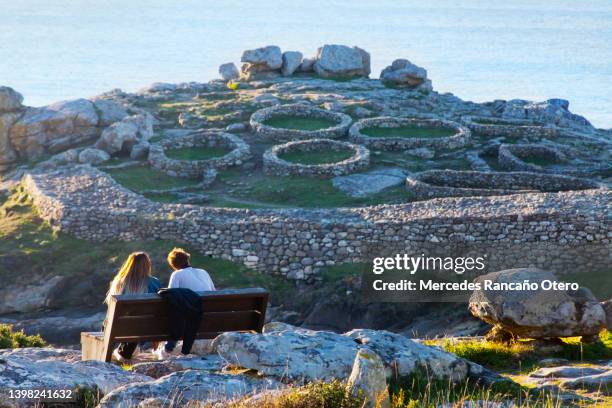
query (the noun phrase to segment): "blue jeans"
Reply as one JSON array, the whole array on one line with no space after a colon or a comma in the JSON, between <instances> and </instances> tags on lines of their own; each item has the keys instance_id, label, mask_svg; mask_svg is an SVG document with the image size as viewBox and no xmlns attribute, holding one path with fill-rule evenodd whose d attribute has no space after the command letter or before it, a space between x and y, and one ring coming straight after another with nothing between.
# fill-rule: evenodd
<instances>
[{"instance_id":1,"label":"blue jeans","mask_svg":"<svg viewBox=\"0 0 612 408\"><path fill-rule=\"evenodd\" d=\"M167 341L164 347L166 352L171 353L174 349L177 343L176 341Z\"/></svg>"}]
</instances>

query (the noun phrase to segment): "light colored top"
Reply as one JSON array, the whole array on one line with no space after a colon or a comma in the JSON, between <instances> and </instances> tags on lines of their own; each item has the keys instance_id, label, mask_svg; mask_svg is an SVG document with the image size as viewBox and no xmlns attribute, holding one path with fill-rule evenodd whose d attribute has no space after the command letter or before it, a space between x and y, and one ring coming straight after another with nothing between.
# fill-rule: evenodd
<instances>
[{"instance_id":1,"label":"light colored top","mask_svg":"<svg viewBox=\"0 0 612 408\"><path fill-rule=\"evenodd\" d=\"M215 287L212 280L207 272L204 270L191 267L189 267L173 272L170 278L168 288L186 288L195 291L214 291Z\"/></svg>"}]
</instances>

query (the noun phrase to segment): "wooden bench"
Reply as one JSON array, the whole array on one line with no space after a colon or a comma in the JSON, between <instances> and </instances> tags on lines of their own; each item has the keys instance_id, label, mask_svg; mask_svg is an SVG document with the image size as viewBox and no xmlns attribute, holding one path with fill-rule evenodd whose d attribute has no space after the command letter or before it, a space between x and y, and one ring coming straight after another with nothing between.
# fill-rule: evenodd
<instances>
[{"instance_id":1,"label":"wooden bench","mask_svg":"<svg viewBox=\"0 0 612 408\"><path fill-rule=\"evenodd\" d=\"M169 341L169 303L156 294L113 295L108 309L106 326L104 332L81 332L82 360L96 360L110 362L116 342ZM202 318L196 339L212 339L221 333L233 331L262 331L269 294L267 290L260 288L223 290L204 292L198 292L202 300Z\"/></svg>"}]
</instances>

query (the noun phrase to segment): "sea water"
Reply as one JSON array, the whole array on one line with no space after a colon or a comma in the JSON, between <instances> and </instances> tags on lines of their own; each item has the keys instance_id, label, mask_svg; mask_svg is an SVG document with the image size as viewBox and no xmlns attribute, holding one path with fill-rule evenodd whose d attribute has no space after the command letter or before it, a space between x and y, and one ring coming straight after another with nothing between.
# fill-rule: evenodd
<instances>
[{"instance_id":1,"label":"sea water","mask_svg":"<svg viewBox=\"0 0 612 408\"><path fill-rule=\"evenodd\" d=\"M318 46L327 43L358 45L371 53L374 77L395 58L406 58L426 68L436 90L453 93L464 99L478 101L518 98L540 100L555 97L569 99L571 111L584 115L599 127L612 128L612 1L538 0L461 0L415 0L339 1L329 0L255 1L61 0L0 0L0 84L13 87L25 96L25 103L36 106L64 99L90 96L117 87L131 92L152 82L206 81L218 77L217 66L230 61L238 63L242 50L267 45L278 45L284 50L300 50L307 56L313 56Z\"/></svg>"}]
</instances>

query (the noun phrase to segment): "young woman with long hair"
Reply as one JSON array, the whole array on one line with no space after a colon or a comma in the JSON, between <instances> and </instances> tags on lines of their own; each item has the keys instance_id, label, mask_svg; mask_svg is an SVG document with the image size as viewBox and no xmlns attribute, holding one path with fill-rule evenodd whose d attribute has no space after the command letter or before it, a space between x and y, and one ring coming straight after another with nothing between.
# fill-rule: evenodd
<instances>
[{"instance_id":1,"label":"young woman with long hair","mask_svg":"<svg viewBox=\"0 0 612 408\"><path fill-rule=\"evenodd\" d=\"M104 302L109 305L112 295L146 293L156 293L161 286L160 281L151 275L152 269L152 264L149 255L145 252L133 252L128 257L119 270L111 282ZM116 360L122 361L131 358L138 344L136 343L120 343L119 347L112 353Z\"/></svg>"}]
</instances>

